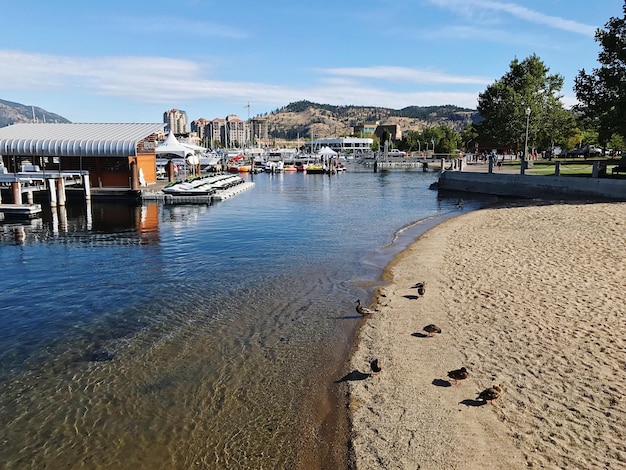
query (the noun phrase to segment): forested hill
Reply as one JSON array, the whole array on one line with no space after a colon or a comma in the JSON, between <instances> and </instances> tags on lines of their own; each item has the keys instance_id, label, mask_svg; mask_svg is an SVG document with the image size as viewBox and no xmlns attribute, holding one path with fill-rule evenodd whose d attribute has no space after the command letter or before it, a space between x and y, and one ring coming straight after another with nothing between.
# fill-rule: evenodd
<instances>
[{"instance_id":1,"label":"forested hill","mask_svg":"<svg viewBox=\"0 0 626 470\"><path fill-rule=\"evenodd\" d=\"M271 137L295 139L298 135L302 138L310 138L314 136L327 137L346 135L352 135L354 125L367 123L398 124L403 131L412 130L420 131L425 127L442 124L447 124L460 131L469 123L478 120L478 115L475 110L448 105L422 107L418 106L412 106L397 110L389 108L360 106L344 106L314 103L307 101L298 101L263 115L259 116L267 120Z\"/></svg>"},{"instance_id":2,"label":"forested hill","mask_svg":"<svg viewBox=\"0 0 626 470\"><path fill-rule=\"evenodd\" d=\"M10 124L30 122L69 123L70 121L63 117L57 114L49 112L36 106L26 105L0 99L0 128Z\"/></svg>"}]
</instances>

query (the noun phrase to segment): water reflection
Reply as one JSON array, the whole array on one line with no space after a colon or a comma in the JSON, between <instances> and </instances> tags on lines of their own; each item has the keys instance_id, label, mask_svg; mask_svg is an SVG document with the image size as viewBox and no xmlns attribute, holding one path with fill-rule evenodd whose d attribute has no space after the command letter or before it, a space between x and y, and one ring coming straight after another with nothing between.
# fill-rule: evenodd
<instances>
[{"instance_id":1,"label":"water reflection","mask_svg":"<svg viewBox=\"0 0 626 470\"><path fill-rule=\"evenodd\" d=\"M159 222L161 209L158 204L135 205L122 203L94 203L86 203L55 207L44 207L40 218L17 220L5 220L0 222L1 234L0 243L10 245L49 242L106 244L111 243L155 244L159 242Z\"/></svg>"}]
</instances>

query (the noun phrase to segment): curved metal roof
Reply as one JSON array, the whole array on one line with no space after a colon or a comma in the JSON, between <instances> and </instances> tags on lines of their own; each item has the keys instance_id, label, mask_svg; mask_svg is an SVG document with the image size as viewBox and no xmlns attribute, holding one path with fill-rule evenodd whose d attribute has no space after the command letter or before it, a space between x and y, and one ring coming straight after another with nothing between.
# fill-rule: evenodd
<instances>
[{"instance_id":1,"label":"curved metal roof","mask_svg":"<svg viewBox=\"0 0 626 470\"><path fill-rule=\"evenodd\" d=\"M20 123L0 128L0 155L21 155L26 156L39 155L52 156L119 157L132 156L136 155L138 142L157 132L162 132L166 124L158 123L108 123L104 124L92 123Z\"/></svg>"}]
</instances>

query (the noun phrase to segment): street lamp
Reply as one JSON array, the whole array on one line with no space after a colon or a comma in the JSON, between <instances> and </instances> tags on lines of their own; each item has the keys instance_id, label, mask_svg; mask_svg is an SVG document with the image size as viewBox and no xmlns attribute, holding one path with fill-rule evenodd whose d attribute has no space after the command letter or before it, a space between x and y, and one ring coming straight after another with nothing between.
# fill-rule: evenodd
<instances>
[{"instance_id":1,"label":"street lamp","mask_svg":"<svg viewBox=\"0 0 626 470\"><path fill-rule=\"evenodd\" d=\"M526 132L525 137L524 158L521 167L521 174L525 174L525 167L528 157L528 140L529 124L529 120L531 112L531 111L530 107L527 107L525 111L526 117Z\"/></svg>"}]
</instances>

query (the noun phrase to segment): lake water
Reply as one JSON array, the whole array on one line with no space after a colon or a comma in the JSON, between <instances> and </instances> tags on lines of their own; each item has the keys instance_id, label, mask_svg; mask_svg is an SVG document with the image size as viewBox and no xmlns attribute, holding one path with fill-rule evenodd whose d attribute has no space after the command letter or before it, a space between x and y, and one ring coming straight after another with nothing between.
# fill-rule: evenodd
<instances>
[{"instance_id":1,"label":"lake water","mask_svg":"<svg viewBox=\"0 0 626 470\"><path fill-rule=\"evenodd\" d=\"M336 398L352 340L361 320L354 310L356 298L368 304L385 265L410 242L438 220L479 206L483 201L444 197L429 188L437 175L416 170L375 173L346 173L335 176L296 174L250 174L256 186L230 199L210 205L171 205L74 202L61 210L45 210L43 218L28 223L0 223L0 261L4 269L0 284L0 460L4 468L229 469L320 468L329 455L342 456L348 449L336 424Z\"/></svg>"}]
</instances>

